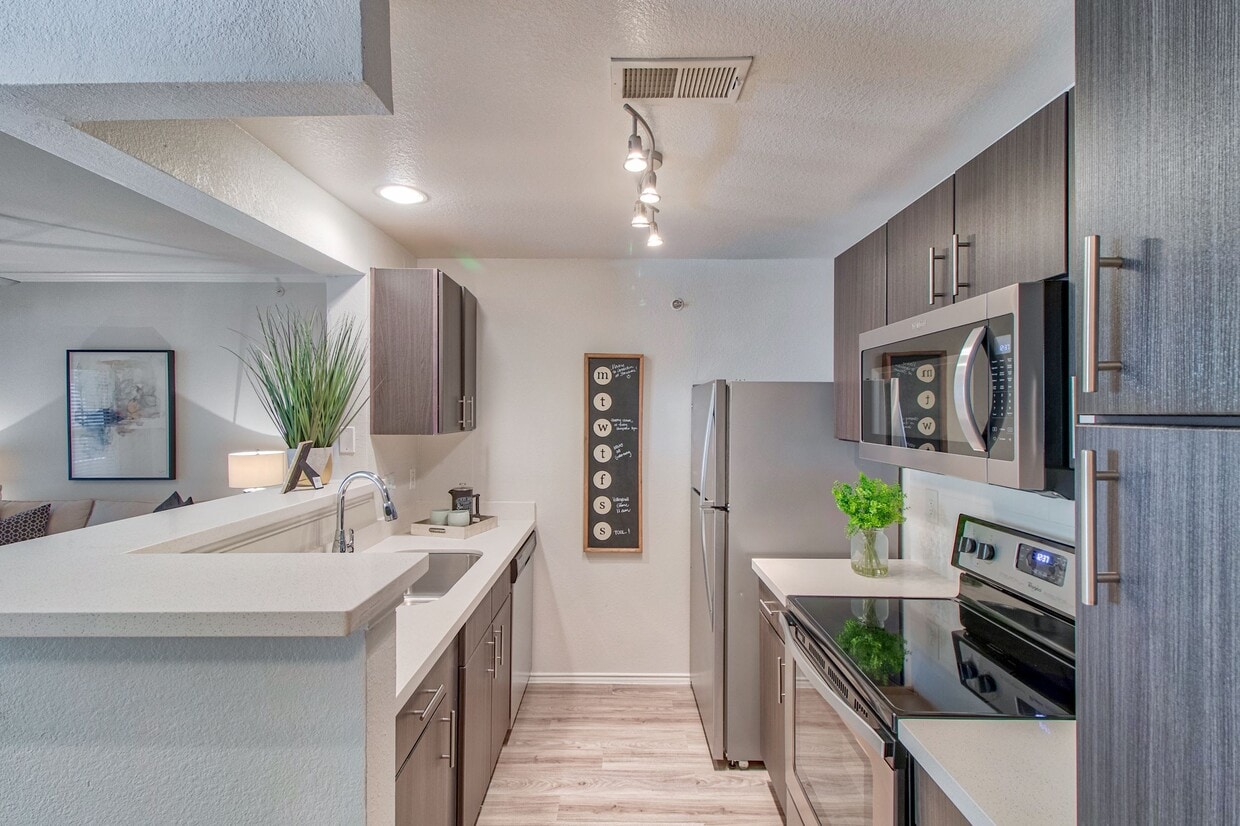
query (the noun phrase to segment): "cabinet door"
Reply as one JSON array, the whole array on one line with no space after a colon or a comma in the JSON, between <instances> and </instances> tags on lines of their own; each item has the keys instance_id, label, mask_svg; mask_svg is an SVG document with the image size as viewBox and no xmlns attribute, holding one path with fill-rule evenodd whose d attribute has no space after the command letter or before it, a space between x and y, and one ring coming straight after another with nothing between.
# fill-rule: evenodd
<instances>
[{"instance_id":1,"label":"cabinet door","mask_svg":"<svg viewBox=\"0 0 1240 826\"><path fill-rule=\"evenodd\" d=\"M491 767L496 764L508 733L511 714L512 665L511 661L512 645L512 607L511 598L507 598L494 619L493 629L496 658L494 668L491 702Z\"/></svg>"},{"instance_id":2,"label":"cabinet door","mask_svg":"<svg viewBox=\"0 0 1240 826\"><path fill-rule=\"evenodd\" d=\"M376 269L371 271L370 380L371 433L378 435L431 434L437 432L439 413L434 390L439 370L435 341L439 323L438 272L432 269Z\"/></svg>"},{"instance_id":3,"label":"cabinet door","mask_svg":"<svg viewBox=\"0 0 1240 826\"><path fill-rule=\"evenodd\" d=\"M893 323L951 303L948 264L949 248L954 227L953 178L948 178L891 219L887 225L887 302L886 323ZM931 260L931 249L942 259ZM931 293L938 294L931 301Z\"/></svg>"},{"instance_id":4,"label":"cabinet door","mask_svg":"<svg viewBox=\"0 0 1240 826\"><path fill-rule=\"evenodd\" d=\"M913 789L914 813L913 826L969 826L969 820L964 816L943 791L930 777L920 765L913 763Z\"/></svg>"},{"instance_id":5,"label":"cabinet door","mask_svg":"<svg viewBox=\"0 0 1240 826\"><path fill-rule=\"evenodd\" d=\"M1038 280L1067 273L1068 122L1066 93L1030 118L961 168L955 175L955 228L963 245L959 251L959 298L967 298L1019 282ZM953 267L950 251L945 271L950 285Z\"/></svg>"},{"instance_id":6,"label":"cabinet door","mask_svg":"<svg viewBox=\"0 0 1240 826\"><path fill-rule=\"evenodd\" d=\"M463 384L462 348L463 344L463 295L461 287L441 271L438 275L439 283L439 327L437 393L439 412L438 433L460 432L466 419L466 408Z\"/></svg>"},{"instance_id":7,"label":"cabinet door","mask_svg":"<svg viewBox=\"0 0 1240 826\"><path fill-rule=\"evenodd\" d=\"M860 385L858 337L863 332L883 326L886 322L887 256L887 227L883 226L837 257L834 266L834 354L835 434L837 439L860 441Z\"/></svg>"},{"instance_id":8,"label":"cabinet door","mask_svg":"<svg viewBox=\"0 0 1240 826\"><path fill-rule=\"evenodd\" d=\"M1096 451L1098 469L1118 472L1118 481L1097 483L1097 569L1119 573L1119 583L1099 585L1097 606L1077 606L1078 821L1083 824L1240 824L1240 786L1235 781L1235 757L1240 751L1240 681L1235 678L1240 655L1239 567L1236 563L1236 491L1240 484L1240 429L1137 427L1078 427L1077 448ZM1078 513L1078 525L1086 524L1086 513ZM1078 553L1086 552L1078 535Z\"/></svg>"},{"instance_id":9,"label":"cabinet door","mask_svg":"<svg viewBox=\"0 0 1240 826\"><path fill-rule=\"evenodd\" d=\"M468 289L462 288L462 395L465 400L465 413L464 430L476 430L477 418L477 331L478 303L476 298Z\"/></svg>"},{"instance_id":10,"label":"cabinet door","mask_svg":"<svg viewBox=\"0 0 1240 826\"><path fill-rule=\"evenodd\" d=\"M778 804L782 812L786 810L786 793L784 747L784 701L783 668L784 643L766 618L766 613L759 608L760 686L761 753Z\"/></svg>"},{"instance_id":11,"label":"cabinet door","mask_svg":"<svg viewBox=\"0 0 1240 826\"><path fill-rule=\"evenodd\" d=\"M423 734L396 776L396 826L456 826L456 791L453 735L452 728L456 718L454 697L451 701L440 702L436 718Z\"/></svg>"},{"instance_id":12,"label":"cabinet door","mask_svg":"<svg viewBox=\"0 0 1240 826\"><path fill-rule=\"evenodd\" d=\"M1078 0L1076 7L1077 80L1074 119L1076 227L1070 242L1077 308L1082 307L1083 237L1099 235L1101 256L1123 258L1122 268L1101 270L1098 309L1098 358L1122 363L1121 371L1100 373L1097 392L1079 396L1079 412L1106 414L1240 414L1240 231L1240 64L1235 51L1240 38L1240 5L1233 0L1146 0L1137 5L1123 0Z\"/></svg>"},{"instance_id":13,"label":"cabinet door","mask_svg":"<svg viewBox=\"0 0 1240 826\"><path fill-rule=\"evenodd\" d=\"M461 767L461 823L465 826L474 826L479 816L492 774L493 762L491 758L491 711L495 648L494 639L485 639L474 650L462 668L460 753Z\"/></svg>"}]
</instances>

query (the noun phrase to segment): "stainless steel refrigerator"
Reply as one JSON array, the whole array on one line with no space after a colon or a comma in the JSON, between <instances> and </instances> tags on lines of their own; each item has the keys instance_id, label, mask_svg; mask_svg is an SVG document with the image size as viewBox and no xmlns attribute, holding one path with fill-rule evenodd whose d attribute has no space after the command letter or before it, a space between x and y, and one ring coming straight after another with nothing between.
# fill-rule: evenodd
<instances>
[{"instance_id":1,"label":"stainless steel refrigerator","mask_svg":"<svg viewBox=\"0 0 1240 826\"><path fill-rule=\"evenodd\" d=\"M750 565L754 557L847 557L846 518L836 509L830 489L835 480L854 481L860 468L856 444L834 439L833 384L825 383L716 381L694 386L692 395L691 620L691 683L713 760L739 763L761 759L759 736L758 580ZM892 469L865 463L866 474L892 479Z\"/></svg>"}]
</instances>

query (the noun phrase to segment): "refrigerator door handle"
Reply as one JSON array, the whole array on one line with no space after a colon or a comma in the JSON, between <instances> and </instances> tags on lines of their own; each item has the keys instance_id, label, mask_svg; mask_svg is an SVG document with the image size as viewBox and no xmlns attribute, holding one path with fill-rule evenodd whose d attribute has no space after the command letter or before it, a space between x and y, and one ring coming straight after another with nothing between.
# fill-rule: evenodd
<instances>
[{"instance_id":1,"label":"refrigerator door handle","mask_svg":"<svg viewBox=\"0 0 1240 826\"><path fill-rule=\"evenodd\" d=\"M702 497L702 507L709 507L715 504L713 500L706 498L706 481L710 458L710 451L713 446L716 414L717 394L717 388L712 386L710 402L707 416L699 479L699 490Z\"/></svg>"},{"instance_id":2,"label":"refrigerator door handle","mask_svg":"<svg viewBox=\"0 0 1240 826\"><path fill-rule=\"evenodd\" d=\"M705 522L709 508L703 507L698 514L701 536L701 544L704 584L711 629L714 630L714 612L713 607L714 603L711 582L711 573L709 569L708 562Z\"/></svg>"}]
</instances>

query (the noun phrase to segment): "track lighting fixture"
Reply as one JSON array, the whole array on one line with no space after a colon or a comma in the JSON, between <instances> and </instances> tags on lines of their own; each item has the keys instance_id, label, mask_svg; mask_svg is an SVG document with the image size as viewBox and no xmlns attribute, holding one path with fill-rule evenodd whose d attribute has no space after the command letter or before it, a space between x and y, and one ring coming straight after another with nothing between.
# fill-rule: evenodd
<instances>
[{"instance_id":1,"label":"track lighting fixture","mask_svg":"<svg viewBox=\"0 0 1240 826\"><path fill-rule=\"evenodd\" d=\"M660 202L661 197L658 191L655 170L661 166L662 154L657 151L655 137L648 123L630 105L626 104L622 108L632 116L632 130L628 140L628 150L624 165L626 170L641 174L637 201L635 205L631 225L638 228L650 228L646 246L654 247L663 245L663 240L655 222L655 215L658 211L653 205ZM642 137L638 130L639 124L643 127L649 139L649 149L644 148Z\"/></svg>"}]
</instances>

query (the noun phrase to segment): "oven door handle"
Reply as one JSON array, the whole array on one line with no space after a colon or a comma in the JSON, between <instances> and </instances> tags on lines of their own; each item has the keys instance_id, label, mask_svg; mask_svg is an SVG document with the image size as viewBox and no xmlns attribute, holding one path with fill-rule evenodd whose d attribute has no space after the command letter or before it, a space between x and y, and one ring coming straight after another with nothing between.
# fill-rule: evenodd
<instances>
[{"instance_id":1,"label":"oven door handle","mask_svg":"<svg viewBox=\"0 0 1240 826\"><path fill-rule=\"evenodd\" d=\"M796 666L819 694L828 702L860 744L884 759L895 757L895 739L868 723L828 686L824 678L794 635L793 655Z\"/></svg>"},{"instance_id":2,"label":"oven door handle","mask_svg":"<svg viewBox=\"0 0 1240 826\"><path fill-rule=\"evenodd\" d=\"M973 412L971 397L972 374L978 356L984 344L987 328L983 325L972 330L966 339L959 355L954 376L954 404L957 417L966 438L973 450L984 453L987 449L986 444Z\"/></svg>"}]
</instances>

